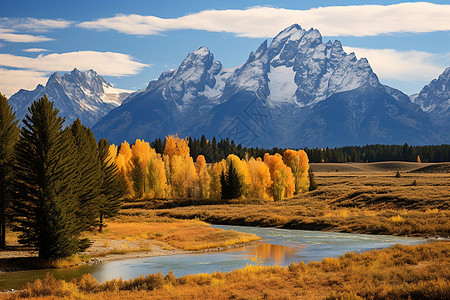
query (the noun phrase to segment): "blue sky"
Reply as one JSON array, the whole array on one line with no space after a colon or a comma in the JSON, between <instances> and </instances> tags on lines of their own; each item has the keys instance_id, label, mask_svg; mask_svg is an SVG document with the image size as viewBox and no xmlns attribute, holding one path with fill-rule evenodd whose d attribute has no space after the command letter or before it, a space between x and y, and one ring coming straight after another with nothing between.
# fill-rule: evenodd
<instances>
[{"instance_id":1,"label":"blue sky","mask_svg":"<svg viewBox=\"0 0 450 300\"><path fill-rule=\"evenodd\" d=\"M189 53L201 46L207 46L225 67L234 67L245 62L250 52L254 50L266 39L270 41L272 37L289 25L296 23L307 29L313 27L321 30L323 41L339 39L347 52L354 51L358 58L366 56L382 83L398 88L408 94L417 92L450 65L450 1L416 2L388 1L290 1L124 1L30 1L17 0L0 2L0 92L10 96L21 88L33 90L38 83L45 84L51 72L65 73L76 67L82 70L94 69L116 87L131 90L143 88L165 70L177 67Z\"/></svg>"}]
</instances>

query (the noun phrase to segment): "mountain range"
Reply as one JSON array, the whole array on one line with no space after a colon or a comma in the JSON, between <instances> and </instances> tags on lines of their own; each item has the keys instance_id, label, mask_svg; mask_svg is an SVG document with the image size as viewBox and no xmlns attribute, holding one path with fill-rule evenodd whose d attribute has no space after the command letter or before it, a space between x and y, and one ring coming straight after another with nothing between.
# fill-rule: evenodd
<instances>
[{"instance_id":1,"label":"mountain range","mask_svg":"<svg viewBox=\"0 0 450 300\"><path fill-rule=\"evenodd\" d=\"M425 87L419 94L409 97L397 89L382 85L365 58L357 59L354 53L346 53L339 41L323 43L321 33L315 29L306 30L297 25L292 25L278 34L269 44L265 40L256 51L251 52L246 62L235 68L224 68L207 47L201 47L188 55L177 69L166 71L157 79L150 81L146 88L130 94L122 100L127 91L108 92L115 101L105 101L104 95L113 88L92 70L85 73L75 70L61 77L54 73L45 87L40 86L33 92L21 90L9 100L20 109L45 92L52 99L57 99L56 105L69 120L83 115L82 121L89 126L95 123L92 129L97 138L104 137L117 144L125 140L132 141L138 138L150 140L172 134L180 136L229 138L246 146L273 147L313 147L376 144L437 144L449 142L449 68L438 78ZM87 78L97 77L93 85ZM76 110L72 109L69 103L75 103ZM87 102L90 110L82 105Z\"/></svg>"},{"instance_id":2,"label":"mountain range","mask_svg":"<svg viewBox=\"0 0 450 300\"><path fill-rule=\"evenodd\" d=\"M28 110L27 109L32 102L46 95L48 99L54 102L54 106L58 109L61 116L65 117L65 124L68 125L78 118L87 126L92 126L110 111L114 108L118 107L131 91L115 88L93 70L82 72L75 68L69 74L65 74L61 77L58 73L53 73L48 80L45 86L39 84L34 90L30 91L22 89L10 97L9 102L16 111L16 117L23 119Z\"/></svg>"}]
</instances>

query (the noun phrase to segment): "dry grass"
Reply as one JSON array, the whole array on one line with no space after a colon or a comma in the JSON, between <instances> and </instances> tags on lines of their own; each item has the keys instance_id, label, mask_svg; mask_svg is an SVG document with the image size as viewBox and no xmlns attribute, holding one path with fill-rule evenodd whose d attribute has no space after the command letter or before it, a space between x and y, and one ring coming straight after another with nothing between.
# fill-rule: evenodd
<instances>
[{"instance_id":1,"label":"dry grass","mask_svg":"<svg viewBox=\"0 0 450 300\"><path fill-rule=\"evenodd\" d=\"M20 294L3 296L7 299L16 299L22 297L36 297L40 299L50 299L54 296L76 299L236 299L441 299L450 299L450 243L445 242L410 246L398 245L388 249L376 250L358 254L348 253L338 258L326 258L320 262L294 263L287 267L268 267L253 263L243 268L228 273L198 274L176 278L170 273L165 276L161 274L151 274L131 280L113 280L100 284L91 275L85 275L78 281L67 282L50 277L27 284Z\"/></svg>"},{"instance_id":2,"label":"dry grass","mask_svg":"<svg viewBox=\"0 0 450 300\"><path fill-rule=\"evenodd\" d=\"M405 171L417 168L417 163L397 163L392 162L372 164L319 164L324 171L315 173L319 189L281 202L270 202L240 203L179 207L168 209L159 209L156 213L162 216L188 219L197 218L210 223L258 226L281 226L287 228L321 230L414 236L450 236L450 173L409 173ZM396 169L400 164L404 171L401 178L395 178ZM338 167L342 169L349 168L353 171L331 171ZM417 186L411 185L416 180Z\"/></svg>"},{"instance_id":3,"label":"dry grass","mask_svg":"<svg viewBox=\"0 0 450 300\"><path fill-rule=\"evenodd\" d=\"M238 244L242 244L261 239L255 235L237 232L230 230L227 231L211 227L207 223L197 220L172 220L162 218L162 222L116 222L109 223L107 228L104 233L92 235L91 239L102 239L110 242L113 240L123 240L133 242L143 242L153 240L162 242L176 248L189 251L193 251L216 248L222 248Z\"/></svg>"},{"instance_id":4,"label":"dry grass","mask_svg":"<svg viewBox=\"0 0 450 300\"><path fill-rule=\"evenodd\" d=\"M0 251L0 271L14 271L38 268L64 268L94 261L103 260L111 260L144 256L153 256L175 254L184 251L195 251L224 248L235 245L247 243L261 239L257 236L252 234L242 233L230 230L223 230L211 227L207 223L197 220L181 220L172 218L156 216L153 211L128 210L121 213L114 222L109 222L102 233L95 231L82 234L93 242L91 246L87 251L68 258L49 261L37 259L37 252L32 249L19 247L16 234L9 235L9 251Z\"/></svg>"}]
</instances>

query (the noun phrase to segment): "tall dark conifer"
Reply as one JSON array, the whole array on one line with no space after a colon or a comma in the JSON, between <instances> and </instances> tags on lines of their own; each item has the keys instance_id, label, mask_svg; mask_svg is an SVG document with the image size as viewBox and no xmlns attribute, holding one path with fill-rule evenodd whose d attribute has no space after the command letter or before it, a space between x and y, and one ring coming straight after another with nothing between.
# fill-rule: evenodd
<instances>
[{"instance_id":1,"label":"tall dark conifer","mask_svg":"<svg viewBox=\"0 0 450 300\"><path fill-rule=\"evenodd\" d=\"M104 226L104 219L115 216L118 212L122 204L122 200L125 194L126 188L126 183L123 178L124 177L119 176L117 167L113 160L109 157L109 142L102 138L98 144L99 161L102 175L101 196L101 200L99 204L99 231L101 232Z\"/></svg>"},{"instance_id":2,"label":"tall dark conifer","mask_svg":"<svg viewBox=\"0 0 450 300\"><path fill-rule=\"evenodd\" d=\"M237 173L233 165L233 164L231 160L228 166L226 174L225 175L222 171L221 178L221 183L222 187L221 191L222 199L235 199L239 198L242 194L242 189L241 182Z\"/></svg>"},{"instance_id":3,"label":"tall dark conifer","mask_svg":"<svg viewBox=\"0 0 450 300\"><path fill-rule=\"evenodd\" d=\"M19 243L37 247L39 252L39 257L43 259L53 259L66 257L85 249L90 245L88 240L79 238L82 227L77 219L78 202L77 193L77 163L74 143L70 132L61 130L64 119L58 116L58 110L53 108L53 104L45 96L31 104L25 117L20 133L20 138L15 151L16 162L14 187L15 195L13 202L15 222L14 230L20 231Z\"/></svg>"},{"instance_id":4,"label":"tall dark conifer","mask_svg":"<svg viewBox=\"0 0 450 300\"><path fill-rule=\"evenodd\" d=\"M83 125L79 119L78 119L73 122L69 129L71 133L76 147L78 184L77 185L77 192L79 204L77 211L77 218L85 231L91 229L98 225L98 213L101 194L102 175L98 158L98 146L95 138L90 129Z\"/></svg>"},{"instance_id":5,"label":"tall dark conifer","mask_svg":"<svg viewBox=\"0 0 450 300\"><path fill-rule=\"evenodd\" d=\"M6 233L7 211L11 197L12 170L13 160L14 148L19 137L19 130L17 126L18 120L15 120L15 113L13 113L12 108L9 106L7 98L0 93L0 249L5 249L6 245Z\"/></svg>"}]
</instances>

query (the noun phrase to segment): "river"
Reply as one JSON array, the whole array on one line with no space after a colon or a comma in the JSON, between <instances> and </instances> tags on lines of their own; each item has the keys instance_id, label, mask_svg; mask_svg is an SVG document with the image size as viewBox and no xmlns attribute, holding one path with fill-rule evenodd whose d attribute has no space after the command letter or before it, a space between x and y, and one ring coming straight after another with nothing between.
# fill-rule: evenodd
<instances>
[{"instance_id":1,"label":"river","mask_svg":"<svg viewBox=\"0 0 450 300\"><path fill-rule=\"evenodd\" d=\"M46 273L50 272L57 278L63 278L67 280L80 277L86 273L90 273L100 282L116 278L129 279L144 274L161 272L165 274L172 270L177 277L195 273L211 273L217 271L225 272L240 268L252 263L252 258L256 258L265 265L275 265L286 266L293 262L305 261L305 262L321 260L325 257L337 257L348 252L354 252L385 248L397 244L415 245L428 241L423 238L402 237L382 235L374 235L317 231L239 226L219 225L212 225L218 228L256 234L264 239L259 242L245 246L218 251L179 255L140 258L112 261L63 269L43 270L34 270L3 273L0 277L0 290L13 289L19 289L28 281L43 277Z\"/></svg>"}]
</instances>

